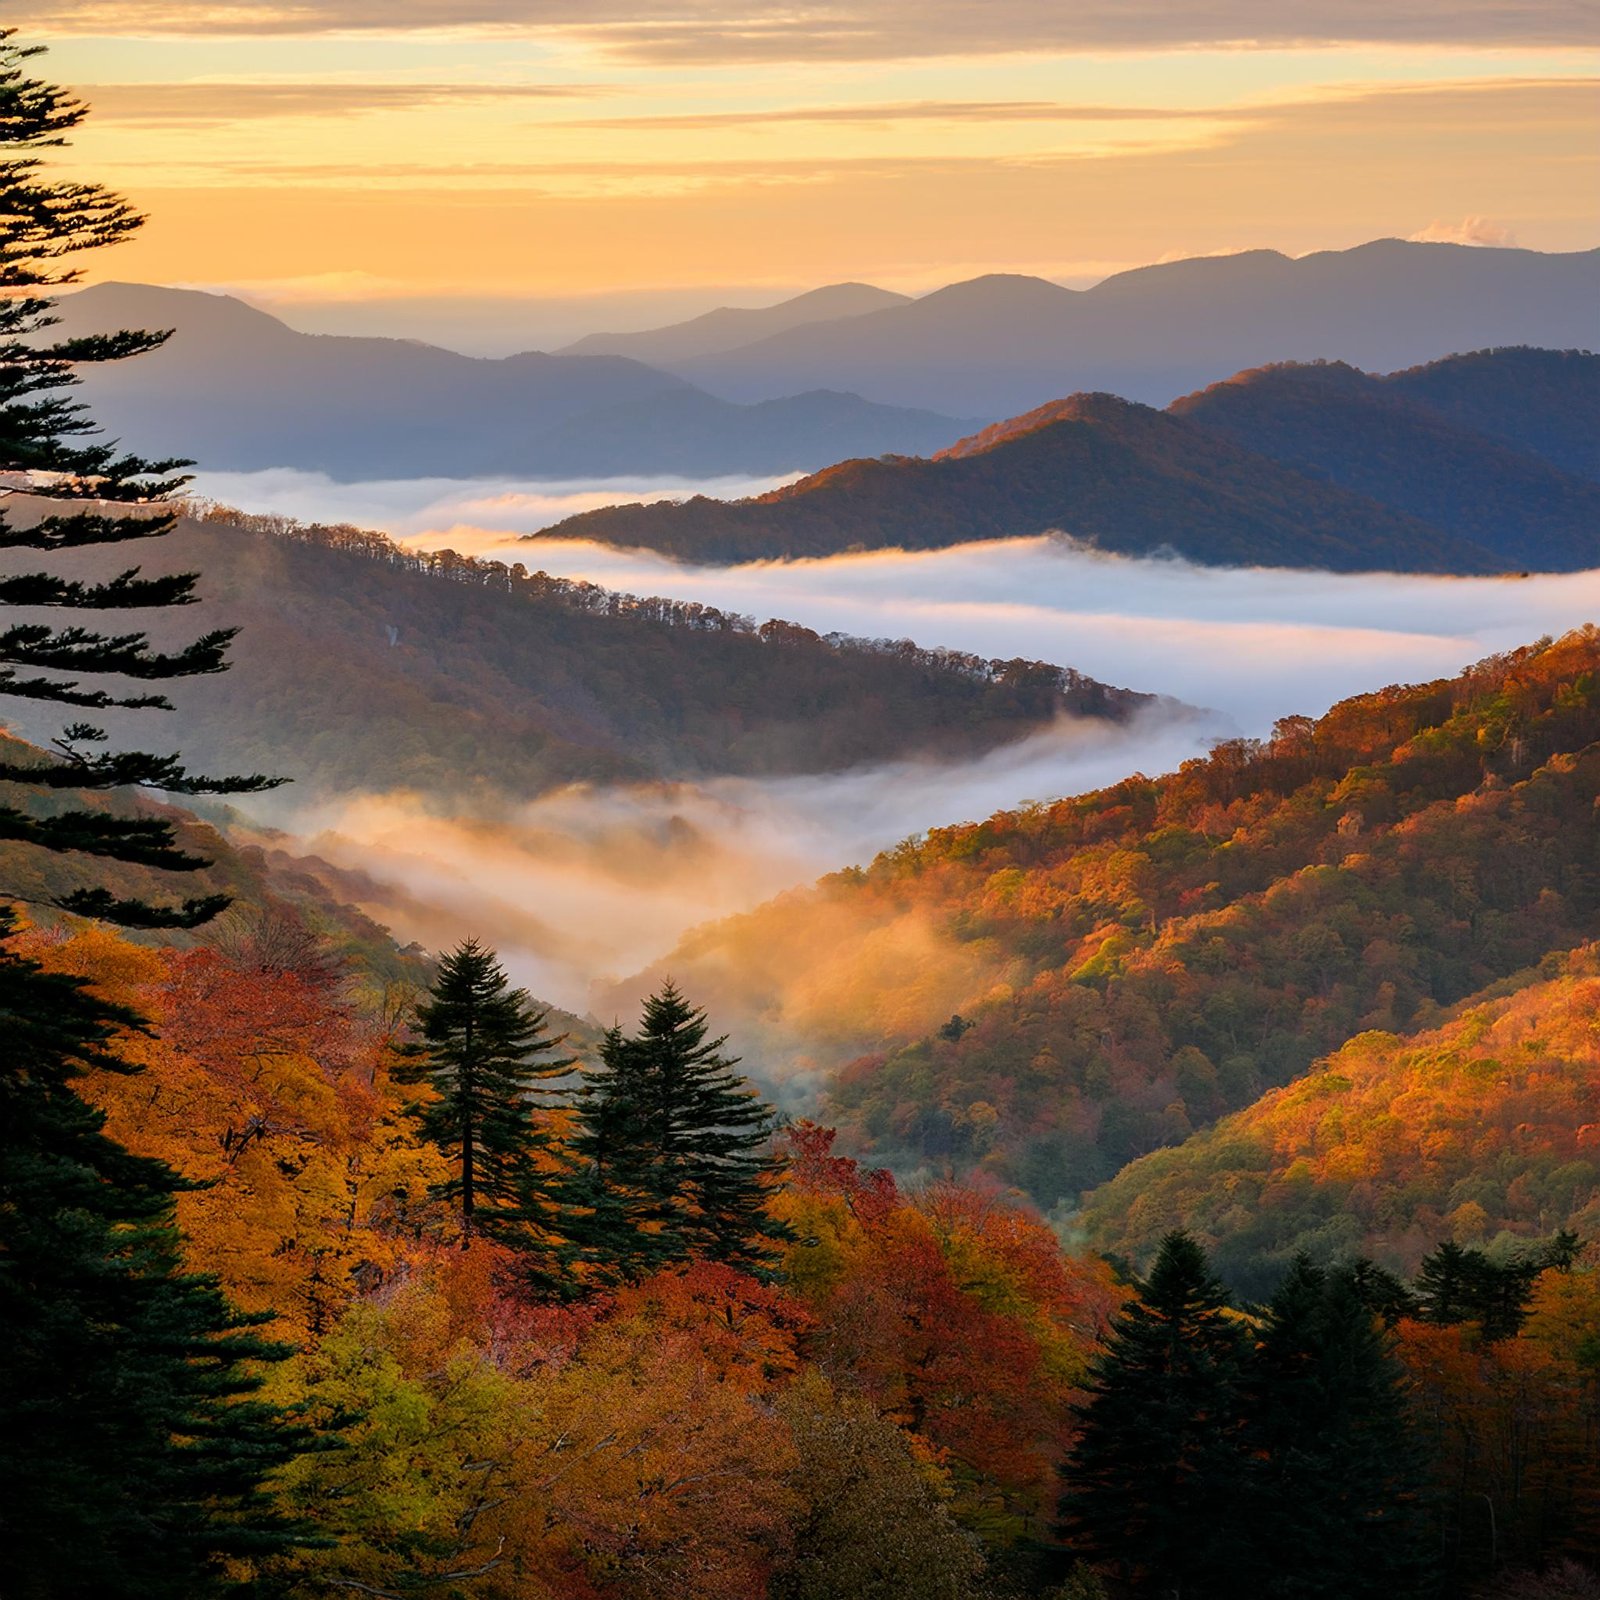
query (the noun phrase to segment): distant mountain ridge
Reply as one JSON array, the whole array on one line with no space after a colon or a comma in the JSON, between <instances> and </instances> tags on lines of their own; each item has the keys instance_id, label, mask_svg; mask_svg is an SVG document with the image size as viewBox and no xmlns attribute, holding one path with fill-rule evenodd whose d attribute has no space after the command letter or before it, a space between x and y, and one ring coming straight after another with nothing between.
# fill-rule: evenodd
<instances>
[{"instance_id":1,"label":"distant mountain ridge","mask_svg":"<svg viewBox=\"0 0 1600 1600\"><path fill-rule=\"evenodd\" d=\"M345 480L431 476L601 477L650 471L696 476L780 474L817 467L845 452L927 451L948 443L971 425L923 410L881 407L847 394L813 393L748 407L713 397L675 376L619 355L525 353L498 359L471 357L411 340L304 334L230 296L109 282L64 297L58 305L64 334L132 327L172 328L167 346L138 360L83 370L82 392L99 424L134 450L153 455L183 454L211 470L301 469Z\"/></svg>"},{"instance_id":2,"label":"distant mountain ridge","mask_svg":"<svg viewBox=\"0 0 1600 1600\"><path fill-rule=\"evenodd\" d=\"M1600 440L1600 359L1558 353L1539 370L1531 367L1525 351L1507 360L1498 413L1478 412L1484 430L1467 427L1424 397L1439 385L1425 368L1378 378L1341 363L1272 367L1244 374L1173 403L1168 414L1197 423L1230 443L1474 542L1511 566L1542 569L1582 568L1600 559L1600 473L1585 481L1506 437L1524 394L1532 401L1530 376L1580 379L1561 386L1569 419L1589 421Z\"/></svg>"},{"instance_id":3,"label":"distant mountain ridge","mask_svg":"<svg viewBox=\"0 0 1600 1600\"><path fill-rule=\"evenodd\" d=\"M986 428L927 459L850 460L769 494L741 501L612 506L574 516L534 538L579 538L656 549L680 559L715 562L828 555L860 547L921 549L1060 531L1118 553L1143 556L1169 549L1201 563L1471 573L1532 569L1577 570L1600 564L1600 482L1554 463L1582 463L1585 427L1600 423L1600 358L1579 353L1510 350L1478 353L1377 379L1345 365L1283 364L1237 375L1159 411L1106 394L1074 394Z\"/></svg>"},{"instance_id":4,"label":"distant mountain ridge","mask_svg":"<svg viewBox=\"0 0 1600 1600\"><path fill-rule=\"evenodd\" d=\"M1153 703L1149 696L1111 688L1063 668L1023 660L992 663L956 652L849 639L673 600L637 597L447 552L417 556L377 533L220 511L190 520L139 554L145 575L200 570L207 626L241 628L230 672L180 684L172 695L183 722L185 754L203 769L277 772L297 783L292 797L401 788L452 806L468 793L485 805L528 799L568 783L810 774L898 758L966 758L1047 730L1064 714L1121 721ZM114 740L154 736L138 712L101 715ZM45 740L56 723L24 705L13 718L26 735ZM70 576L95 571L95 551L62 553L56 565ZM182 616L152 625L158 644L189 637Z\"/></svg>"},{"instance_id":5,"label":"distant mountain ridge","mask_svg":"<svg viewBox=\"0 0 1600 1600\"><path fill-rule=\"evenodd\" d=\"M656 364L721 354L795 327L856 316L910 302L911 297L861 283L841 283L816 289L764 308L721 307L680 323L640 332L589 334L557 352L572 355L612 354Z\"/></svg>"},{"instance_id":6,"label":"distant mountain ridge","mask_svg":"<svg viewBox=\"0 0 1600 1600\"><path fill-rule=\"evenodd\" d=\"M1072 390L1102 390L1161 406L1224 373L1287 360L1339 359L1370 370L1423 363L1456 351L1511 344L1566 348L1592 344L1600 300L1600 250L1562 254L1390 240L1292 258L1269 249L1159 264L1122 272L1084 291L1017 274L992 274L947 287L900 306L780 332L736 350L667 363L675 373L730 399L751 400L818 387L841 388L882 403L926 405L953 414L1004 416L1023 412Z\"/></svg>"}]
</instances>

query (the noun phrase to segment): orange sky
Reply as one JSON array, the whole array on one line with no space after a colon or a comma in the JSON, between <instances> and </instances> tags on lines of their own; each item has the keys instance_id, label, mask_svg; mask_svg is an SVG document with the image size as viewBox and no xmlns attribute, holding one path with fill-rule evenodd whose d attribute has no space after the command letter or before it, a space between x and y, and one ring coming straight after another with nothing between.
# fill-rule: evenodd
<instances>
[{"instance_id":1,"label":"orange sky","mask_svg":"<svg viewBox=\"0 0 1600 1600\"><path fill-rule=\"evenodd\" d=\"M69 160L133 196L153 218L140 239L97 264L102 275L249 288L268 301L429 294L577 294L665 285L807 285L850 277L916 290L985 270L1024 270L1076 281L1161 257L1270 245L1290 252L1421 233L1564 250L1600 244L1595 24L1588 0L1382 4L1375 0L1180 0L1144 8L1105 0L855 0L792 6L714 0L386 0L45 0L28 32L51 43L48 73L79 88L96 108Z\"/></svg>"}]
</instances>

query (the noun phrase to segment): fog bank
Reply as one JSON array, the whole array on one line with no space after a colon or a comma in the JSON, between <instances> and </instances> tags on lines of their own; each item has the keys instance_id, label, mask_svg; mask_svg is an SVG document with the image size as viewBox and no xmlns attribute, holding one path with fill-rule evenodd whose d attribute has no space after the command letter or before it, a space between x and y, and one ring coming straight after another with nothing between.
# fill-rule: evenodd
<instances>
[{"instance_id":1,"label":"fog bank","mask_svg":"<svg viewBox=\"0 0 1600 1600\"><path fill-rule=\"evenodd\" d=\"M1027 656L1065 665L1119 686L1171 696L1223 712L1248 734L1263 735L1285 714L1319 715L1342 698L1395 683L1452 675L1477 659L1600 618L1600 571L1507 578L1460 578L1200 566L1178 559L1137 559L1092 552L1059 537L968 544L936 552L873 552L806 561L757 563L725 568L680 566L655 555L576 542L536 540L497 551L499 558L629 591L689 598L764 618L778 615L826 632L898 637L1000 657Z\"/></svg>"},{"instance_id":2,"label":"fog bank","mask_svg":"<svg viewBox=\"0 0 1600 1600\"><path fill-rule=\"evenodd\" d=\"M731 914L937 825L979 818L997 809L1099 787L1134 772L1161 773L1231 733L1263 735L1285 714L1318 715L1339 699L1394 683L1452 675L1476 659L1600 617L1600 572L1494 580L1199 567L1183 560L1104 556L1057 536L971 544L934 552L879 551L812 560L715 567L682 566L652 554L570 541L518 540L574 510L623 498L760 492L773 481L546 484L422 480L336 485L309 473L204 474L199 491L249 508L381 528L414 547L466 550L640 594L658 594L866 637L908 638L996 657L1028 656L1073 667L1107 682L1171 697L1213 713L1195 721L1154 713L1123 729L1078 722L964 765L895 764L812 778L564 790L502 815L443 818L404 795L381 794L324 805L304 796L287 824L317 852L380 883L368 907L400 935L439 949L475 932L499 947L516 976L537 994L582 1012L614 982L659 961L695 925ZM894 957L938 969L943 953L907 948ZM952 986L972 976L946 962Z\"/></svg>"},{"instance_id":3,"label":"fog bank","mask_svg":"<svg viewBox=\"0 0 1600 1600\"><path fill-rule=\"evenodd\" d=\"M864 864L885 847L932 826L981 817L1021 801L1100 787L1139 769L1158 772L1201 753L1228 729L1215 719L1157 711L1123 728L1092 720L1064 721L1054 729L966 764L896 763L815 777L619 787L572 786L495 817L445 817L407 795L385 794L304 807L279 818L318 856L365 873L383 887L362 905L402 937L437 950L473 932L495 945L516 977L537 995L583 1013L597 992L659 958L695 925L753 907L773 895L849 864Z\"/></svg>"},{"instance_id":4,"label":"fog bank","mask_svg":"<svg viewBox=\"0 0 1600 1600\"><path fill-rule=\"evenodd\" d=\"M469 555L495 550L580 512L622 502L680 500L700 494L718 498L739 498L759 494L799 478L800 472L774 477L721 476L706 479L642 475L605 479L560 480L417 478L342 483L323 474L290 467L261 471L203 471L195 474L188 493L258 513L277 513L309 522L349 523L386 532L400 542L428 549L448 547Z\"/></svg>"}]
</instances>

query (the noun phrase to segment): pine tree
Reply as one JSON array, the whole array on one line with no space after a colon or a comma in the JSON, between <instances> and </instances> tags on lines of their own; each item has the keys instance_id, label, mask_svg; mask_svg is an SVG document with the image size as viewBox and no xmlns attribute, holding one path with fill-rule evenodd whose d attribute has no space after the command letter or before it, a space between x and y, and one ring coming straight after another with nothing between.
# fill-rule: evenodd
<instances>
[{"instance_id":1,"label":"pine tree","mask_svg":"<svg viewBox=\"0 0 1600 1600\"><path fill-rule=\"evenodd\" d=\"M1265 1315L1246 1387L1247 1436L1253 1480L1245 1517L1256 1551L1250 1592L1277 1600L1397 1600L1422 1592L1426 1571L1425 1534L1421 1516L1425 1468L1408 1422L1404 1374L1365 1295L1366 1276L1349 1267L1324 1272L1303 1255L1296 1260Z\"/></svg>"},{"instance_id":2,"label":"pine tree","mask_svg":"<svg viewBox=\"0 0 1600 1600\"><path fill-rule=\"evenodd\" d=\"M103 1133L104 1117L73 1092L72 1081L89 1069L127 1071L114 1046L118 1031L140 1026L136 1016L90 997L81 980L48 974L0 944L0 1344L6 1364L0 1406L0 1591L11 1600L181 1600L233 1592L220 1566L226 1558L261 1557L302 1539L300 1530L275 1513L264 1486L270 1473L309 1445L308 1434L257 1396L261 1367L289 1353L253 1331L265 1319L232 1311L213 1280L184 1272L172 1212L180 1179L161 1162L132 1155ZM0 942L14 931L13 913L0 908Z\"/></svg>"},{"instance_id":3,"label":"pine tree","mask_svg":"<svg viewBox=\"0 0 1600 1600\"><path fill-rule=\"evenodd\" d=\"M636 1279L671 1261L693 1258L713 1260L760 1274L770 1270L773 1249L790 1235L766 1210L770 1182L779 1164L769 1149L774 1115L737 1071L738 1061L721 1054L727 1038L708 1039L709 1024L670 981L644 1005L640 1032L629 1039L616 1026L604 1037L599 1068L585 1074L573 1147L581 1168L571 1192L588 1217L582 1235L585 1256L605 1276Z\"/></svg>"},{"instance_id":4,"label":"pine tree","mask_svg":"<svg viewBox=\"0 0 1600 1600\"><path fill-rule=\"evenodd\" d=\"M26 508L16 521L0 508L0 550L58 553L160 537L176 524L160 503L182 486L181 461L143 461L99 440L83 405L67 397L80 365L125 359L159 347L166 334L127 331L53 342L44 337L57 322L48 295L81 277L66 259L126 239L144 220L123 200L97 185L48 179L39 154L62 144L88 111L59 88L29 76L28 64L41 50L17 45L15 29L0 29L0 475L0 497L21 497ZM0 840L81 856L186 872L209 864L177 848L170 824L155 818L59 804L61 790L160 789L174 794L245 793L273 786L266 777L204 777L187 772L176 755L104 751L105 731L87 721L66 725L49 756L0 762L0 782L23 786L29 803L0 805ZM157 651L144 631L105 632L77 623L60 627L30 619L0 624L0 694L84 709L171 709L168 699L138 686L222 671L232 630L214 630L178 651ZM195 573L144 579L136 566L97 582L32 571L0 578L0 608L99 613L183 606L194 602ZM200 896L166 906L118 896L99 885L57 894L52 905L136 927L194 927L226 906L226 896ZM85 676L131 679L135 690L84 685Z\"/></svg>"},{"instance_id":5,"label":"pine tree","mask_svg":"<svg viewBox=\"0 0 1600 1600\"><path fill-rule=\"evenodd\" d=\"M1088 1384L1088 1399L1078 1410L1080 1433L1064 1470L1063 1529L1075 1551L1097 1562L1112 1563L1139 1593L1193 1599L1242 1593L1238 1578L1248 1541L1239 1517L1246 1471L1239 1411L1247 1340L1200 1246L1186 1233L1174 1232L1163 1240L1150 1273L1115 1322Z\"/></svg>"},{"instance_id":6,"label":"pine tree","mask_svg":"<svg viewBox=\"0 0 1600 1600\"><path fill-rule=\"evenodd\" d=\"M494 953L470 938L442 959L428 999L417 1010L420 1041L410 1048L401 1081L430 1083L437 1097L418 1107L421 1132L444 1151L456 1170L438 1196L460 1205L463 1249L479 1234L529 1249L557 1247L559 1170L553 1138L535 1118L536 1096L553 1093L546 1081L565 1075L575 1063L571 1057L542 1060L565 1041L546 1032L547 1013L535 1006L524 989L513 989Z\"/></svg>"},{"instance_id":7,"label":"pine tree","mask_svg":"<svg viewBox=\"0 0 1600 1600\"><path fill-rule=\"evenodd\" d=\"M1484 1252L1446 1241L1422 1261L1414 1287L1423 1320L1439 1324L1477 1323L1485 1341L1493 1343L1516 1335L1521 1329L1533 1283L1546 1260L1542 1255L1501 1263L1491 1260Z\"/></svg>"}]
</instances>

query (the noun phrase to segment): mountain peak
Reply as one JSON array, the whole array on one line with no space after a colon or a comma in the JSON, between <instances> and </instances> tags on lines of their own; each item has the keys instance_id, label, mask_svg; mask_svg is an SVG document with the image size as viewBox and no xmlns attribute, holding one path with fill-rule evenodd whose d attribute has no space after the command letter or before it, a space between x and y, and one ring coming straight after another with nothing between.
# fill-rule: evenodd
<instances>
[{"instance_id":1,"label":"mountain peak","mask_svg":"<svg viewBox=\"0 0 1600 1600\"><path fill-rule=\"evenodd\" d=\"M935 455L934 460L966 458L986 453L1000 446L1052 427L1068 423L1099 425L1113 424L1132 414L1151 409L1103 391L1083 391L1052 401L1012 418L1002 420L960 440Z\"/></svg>"}]
</instances>

